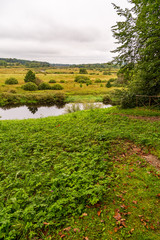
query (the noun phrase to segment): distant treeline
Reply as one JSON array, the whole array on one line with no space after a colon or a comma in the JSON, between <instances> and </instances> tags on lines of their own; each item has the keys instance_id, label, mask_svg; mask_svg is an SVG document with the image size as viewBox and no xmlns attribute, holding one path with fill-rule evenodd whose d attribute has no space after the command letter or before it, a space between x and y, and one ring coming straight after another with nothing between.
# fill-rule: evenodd
<instances>
[{"instance_id":1,"label":"distant treeline","mask_svg":"<svg viewBox=\"0 0 160 240\"><path fill-rule=\"evenodd\" d=\"M110 68L119 68L119 66L118 65L114 65L110 63L105 63L87 64L51 64L47 62L33 61L19 59L13 58L0 58L0 66L7 67L14 66L12 67L17 66L17 67L24 66L30 68L40 68L38 67L45 68L51 67L60 68L68 67L71 68L83 68L92 69L96 69L105 68L103 69Z\"/></svg>"},{"instance_id":2,"label":"distant treeline","mask_svg":"<svg viewBox=\"0 0 160 240\"><path fill-rule=\"evenodd\" d=\"M34 61L24 60L13 58L0 58L0 66L5 66L3 67L12 66L23 66L31 68L42 67L50 67L51 64L47 63L48 62L44 62Z\"/></svg>"}]
</instances>

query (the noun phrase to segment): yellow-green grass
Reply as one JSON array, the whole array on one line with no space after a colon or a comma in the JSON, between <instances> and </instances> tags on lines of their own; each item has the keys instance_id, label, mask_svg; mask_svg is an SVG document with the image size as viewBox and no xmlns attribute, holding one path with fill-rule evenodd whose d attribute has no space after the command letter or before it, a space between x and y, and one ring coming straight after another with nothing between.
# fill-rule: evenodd
<instances>
[{"instance_id":1,"label":"yellow-green grass","mask_svg":"<svg viewBox=\"0 0 160 240\"><path fill-rule=\"evenodd\" d=\"M103 75L103 71L92 70L88 70L88 74L86 74L90 79L92 81L92 85L81 84L77 83L74 82L75 76L79 74L79 69L75 68L75 69L64 68L64 69L54 69L48 68L50 69L47 69L43 72L40 70L35 69L33 70L38 78L45 82L49 82L52 78L53 79L57 82L55 83L60 83L63 87L64 89L58 92L62 92L68 95L103 95L114 90L116 88L110 87L112 88L106 88L106 82L111 78L116 78L116 73L114 73L110 75ZM0 68L0 93L6 92L10 92L12 90L16 90L16 93L22 93L26 94L26 91L25 91L21 88L24 83L24 77L28 70L27 68ZM17 79L19 83L16 85L6 85L5 83L5 79L12 77L13 77ZM102 83L95 83L96 78L97 79L101 79ZM54 90L48 90L42 92L47 92L49 91L51 93L56 91ZM57 72L62 72L62 74L55 74ZM74 74L70 73L74 71ZM62 84L61 81L65 81ZM63 74L64 72L67 74Z\"/></svg>"}]
</instances>

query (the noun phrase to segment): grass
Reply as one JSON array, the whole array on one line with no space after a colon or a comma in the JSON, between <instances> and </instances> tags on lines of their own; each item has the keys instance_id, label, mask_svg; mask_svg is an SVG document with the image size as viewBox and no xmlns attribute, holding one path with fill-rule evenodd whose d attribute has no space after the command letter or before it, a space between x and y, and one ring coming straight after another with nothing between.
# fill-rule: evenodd
<instances>
[{"instance_id":1,"label":"grass","mask_svg":"<svg viewBox=\"0 0 160 240\"><path fill-rule=\"evenodd\" d=\"M160 122L153 122L130 118L120 115L125 112L114 107L110 109L96 109L68 114L63 116L31 120L0 121L0 164L1 168L0 173L0 239L72 239L87 239L91 240L102 239L135 239L153 240L160 239L159 222L159 214L157 210L159 206L159 176L156 170L144 160L142 152L147 153L153 152L160 158ZM124 110L129 114L143 113L142 109ZM148 116L154 116L153 111L148 110L144 113Z\"/></svg>"},{"instance_id":2,"label":"grass","mask_svg":"<svg viewBox=\"0 0 160 240\"><path fill-rule=\"evenodd\" d=\"M75 68L76 69L71 69L66 68L62 69L47 69L42 74L41 70L37 69L31 69L36 73L36 77L47 83L52 79L56 81L57 83L61 84L64 89L62 90L47 90L35 91L31 93L37 94L41 94L46 95L47 93L52 94L56 92L58 92L66 94L69 98L75 100L73 99L79 98L76 96L82 96L82 98L86 98L87 99L92 97L85 97L88 96L95 95L92 100L96 99L97 98L101 99L101 95L102 96L113 91L114 91L115 87L107 88L105 87L106 83L110 78L114 78L116 77L116 73L115 72L110 75L103 75L103 71L89 70L87 75L91 80L92 84L87 86L86 84L81 84L74 82L75 76L79 75L79 70ZM23 86L24 82L24 78L28 70L27 68L0 68L0 94L3 93L19 94L28 95L27 91L23 90L21 87ZM9 78L13 77L17 79L19 83L15 85L5 85L5 80ZM97 83L95 82L97 78L101 80L101 83ZM51 85L53 85L52 82Z\"/></svg>"}]
</instances>

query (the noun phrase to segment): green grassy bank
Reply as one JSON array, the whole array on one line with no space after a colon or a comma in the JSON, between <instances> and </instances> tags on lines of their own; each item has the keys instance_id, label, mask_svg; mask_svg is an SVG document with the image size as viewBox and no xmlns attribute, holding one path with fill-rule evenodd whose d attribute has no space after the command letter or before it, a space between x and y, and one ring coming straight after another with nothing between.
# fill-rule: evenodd
<instances>
[{"instance_id":1,"label":"green grassy bank","mask_svg":"<svg viewBox=\"0 0 160 240\"><path fill-rule=\"evenodd\" d=\"M142 109L120 110L114 107L109 109L100 109L78 112L57 117L50 117L42 119L32 120L0 121L0 219L0 239L8 240L13 239L84 239L94 240L101 239L107 240L122 239L154 240L160 239L159 220L159 202L160 192L159 175L156 169L144 159L144 155L151 155L160 158L160 122L156 119L146 120L145 117L160 117L160 112ZM144 116L144 119L129 118L132 116Z\"/></svg>"}]
</instances>

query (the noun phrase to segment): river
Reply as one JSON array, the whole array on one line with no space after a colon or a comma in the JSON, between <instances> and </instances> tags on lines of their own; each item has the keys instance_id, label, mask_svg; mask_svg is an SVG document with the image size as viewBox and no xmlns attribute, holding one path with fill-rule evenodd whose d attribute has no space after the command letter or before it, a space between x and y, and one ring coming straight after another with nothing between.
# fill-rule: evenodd
<instances>
[{"instance_id":1,"label":"river","mask_svg":"<svg viewBox=\"0 0 160 240\"><path fill-rule=\"evenodd\" d=\"M97 108L107 108L112 106L110 105L106 105L102 103L68 103L63 106L59 107L55 105L53 106L24 106L8 108L0 108L0 120L13 120L17 119L21 120L23 119L38 118L42 118L50 116L57 116L61 115L78 110L90 109Z\"/></svg>"}]
</instances>

